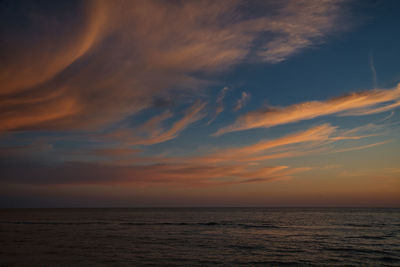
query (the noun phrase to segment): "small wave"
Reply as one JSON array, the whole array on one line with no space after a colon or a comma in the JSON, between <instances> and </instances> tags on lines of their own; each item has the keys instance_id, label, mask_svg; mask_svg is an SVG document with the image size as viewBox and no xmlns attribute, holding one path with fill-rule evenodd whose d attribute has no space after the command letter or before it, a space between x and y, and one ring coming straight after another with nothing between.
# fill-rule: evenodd
<instances>
[{"instance_id":1,"label":"small wave","mask_svg":"<svg viewBox=\"0 0 400 267\"><path fill-rule=\"evenodd\" d=\"M298 262L292 261L277 261L274 260L270 261L252 261L244 263L241 263L241 265L252 265L271 266L297 266L302 265ZM312 265L307 264L307 265L312 266Z\"/></svg>"},{"instance_id":2,"label":"small wave","mask_svg":"<svg viewBox=\"0 0 400 267\"><path fill-rule=\"evenodd\" d=\"M156 225L163 226L230 226L234 227L251 228L281 228L279 227L274 225L268 224L253 224L235 223L237 224L230 222L217 222L212 221L208 222L196 222L198 223L192 222L161 222L157 223L149 222L130 222L120 223L120 225L142 226L158 226Z\"/></svg>"},{"instance_id":3,"label":"small wave","mask_svg":"<svg viewBox=\"0 0 400 267\"><path fill-rule=\"evenodd\" d=\"M128 223L120 223L120 225L137 226L139 226L150 225L147 223L142 223L130 222Z\"/></svg>"},{"instance_id":4,"label":"small wave","mask_svg":"<svg viewBox=\"0 0 400 267\"><path fill-rule=\"evenodd\" d=\"M166 223L158 223L161 225L176 225L178 226L191 225L191 223L181 222L173 223L169 223L170 222Z\"/></svg>"},{"instance_id":5,"label":"small wave","mask_svg":"<svg viewBox=\"0 0 400 267\"><path fill-rule=\"evenodd\" d=\"M265 249L265 246L253 245L231 245L228 247L241 250L260 250Z\"/></svg>"},{"instance_id":6,"label":"small wave","mask_svg":"<svg viewBox=\"0 0 400 267\"><path fill-rule=\"evenodd\" d=\"M155 223L147 222L149 223L135 222L131 222L127 223L119 223L122 225L144 226L145 225L158 225L163 226L161 225L172 226L210 226L227 225L223 223L211 222L203 222L197 223L179 222L163 222Z\"/></svg>"},{"instance_id":7,"label":"small wave","mask_svg":"<svg viewBox=\"0 0 400 267\"><path fill-rule=\"evenodd\" d=\"M396 263L400 262L400 258L394 257L384 256L386 257L382 257L378 260L385 262L390 263Z\"/></svg>"},{"instance_id":8,"label":"small wave","mask_svg":"<svg viewBox=\"0 0 400 267\"><path fill-rule=\"evenodd\" d=\"M387 224L379 223L364 224L350 223L346 223L348 224L343 224L343 226L358 227L366 228L371 227L382 227L386 225Z\"/></svg>"},{"instance_id":9,"label":"small wave","mask_svg":"<svg viewBox=\"0 0 400 267\"><path fill-rule=\"evenodd\" d=\"M368 249L366 247L365 249L361 248L346 248L342 247L344 248L325 248L325 250L334 251L342 252L359 253L377 254L390 254L388 255L392 254L381 250Z\"/></svg>"},{"instance_id":10,"label":"small wave","mask_svg":"<svg viewBox=\"0 0 400 267\"><path fill-rule=\"evenodd\" d=\"M204 223L198 223L197 225L214 226L221 225L225 225L223 223L211 222L206 222Z\"/></svg>"},{"instance_id":11,"label":"small wave","mask_svg":"<svg viewBox=\"0 0 400 267\"><path fill-rule=\"evenodd\" d=\"M119 225L130 226L223 226L240 227L245 229L256 228L270 229L275 228L281 228L275 225L265 223L257 224L236 223L230 222L219 222L211 221L209 222L120 222ZM49 222L43 221L2 221L0 224L13 224L36 225L96 225L108 225L113 224L110 222L95 221L89 222L67 222L47 221Z\"/></svg>"},{"instance_id":12,"label":"small wave","mask_svg":"<svg viewBox=\"0 0 400 267\"><path fill-rule=\"evenodd\" d=\"M125 223L120 223L120 225L140 226L177 226L181 226L196 225L200 225L196 223L177 222L162 222L158 223L146 222L127 222Z\"/></svg>"},{"instance_id":13,"label":"small wave","mask_svg":"<svg viewBox=\"0 0 400 267\"><path fill-rule=\"evenodd\" d=\"M269 229L274 228L281 228L277 226L276 225L266 224L258 224L260 225L254 224L236 224L239 226L245 228L265 228Z\"/></svg>"},{"instance_id":14,"label":"small wave","mask_svg":"<svg viewBox=\"0 0 400 267\"><path fill-rule=\"evenodd\" d=\"M364 239L379 240L383 240L387 238L383 236L373 236L364 235L360 236L351 236L347 238L358 239Z\"/></svg>"},{"instance_id":15,"label":"small wave","mask_svg":"<svg viewBox=\"0 0 400 267\"><path fill-rule=\"evenodd\" d=\"M111 223L106 222L40 222L22 221L2 221L4 222L0 222L0 224L13 224L32 225L107 225Z\"/></svg>"}]
</instances>

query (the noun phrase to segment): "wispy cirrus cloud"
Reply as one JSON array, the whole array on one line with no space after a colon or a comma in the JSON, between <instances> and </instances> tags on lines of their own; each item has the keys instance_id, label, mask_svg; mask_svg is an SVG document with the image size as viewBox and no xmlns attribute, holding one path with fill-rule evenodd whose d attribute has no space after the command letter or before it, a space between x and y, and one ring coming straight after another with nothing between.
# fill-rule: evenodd
<instances>
[{"instance_id":1,"label":"wispy cirrus cloud","mask_svg":"<svg viewBox=\"0 0 400 267\"><path fill-rule=\"evenodd\" d=\"M234 111L237 111L241 109L246 105L249 100L250 100L251 96L249 92L242 92L241 97L237 102L234 108Z\"/></svg>"},{"instance_id":2,"label":"wispy cirrus cloud","mask_svg":"<svg viewBox=\"0 0 400 267\"><path fill-rule=\"evenodd\" d=\"M27 13L19 14L15 14L11 13L16 7L20 3L9 4L8 9L10 13L5 12L3 13L2 28L7 36L2 43L0 51L2 58L2 63L0 66L0 83L1 85L0 96L29 90L33 87L49 80L64 70L73 63L78 60L94 47L100 36L104 26L107 22L105 11L100 2L93 1L81 3L78 8L74 10L77 16L68 16L65 11L69 12L69 8L74 8L70 5L57 6L51 6L56 9L50 12L44 3L37 3L27 4L24 9ZM28 20L31 28L35 31L27 31L23 24L13 24L14 20L8 20L7 16L21 16L18 18Z\"/></svg>"},{"instance_id":3,"label":"wispy cirrus cloud","mask_svg":"<svg viewBox=\"0 0 400 267\"><path fill-rule=\"evenodd\" d=\"M237 118L233 124L220 129L213 135L218 136L226 133L256 128L267 128L279 125L286 124L328 115L352 116L353 115L366 115L386 111L394 108L400 106L400 84L392 89L380 89L365 91L354 93L324 101L314 101L304 102L284 107L269 107L265 109L250 112Z\"/></svg>"},{"instance_id":4,"label":"wispy cirrus cloud","mask_svg":"<svg viewBox=\"0 0 400 267\"><path fill-rule=\"evenodd\" d=\"M0 181L27 184L43 185L64 184L83 184L96 185L119 184L134 184L149 185L154 184L192 186L213 186L274 181L278 179L287 179L299 173L311 170L310 166L292 167L280 164L270 164L269 161L278 159L309 155L319 153L335 153L368 148L384 144L389 141L371 143L366 145L335 149L328 145L345 140L349 141L363 139L377 135L376 131L381 127L370 124L347 130L342 130L337 127L327 124L322 124L278 138L260 141L250 145L212 150L203 155L196 155L181 157L158 156L146 157L141 155L141 150L124 146L90 150L93 155L109 158L114 157L121 160L97 162L68 162L43 165L37 164L5 162L0 166L4 175ZM136 144L151 144L155 140L147 140ZM157 119L168 116L161 114ZM159 136L154 138L160 140Z\"/></svg>"},{"instance_id":5,"label":"wispy cirrus cloud","mask_svg":"<svg viewBox=\"0 0 400 267\"><path fill-rule=\"evenodd\" d=\"M266 61L276 63L284 60L291 55L298 52L306 47L310 46L316 41L321 41L321 37L325 37L326 33L336 31L341 28L344 29L345 25L336 23L341 16L339 14L344 14L343 5L344 1L329 0L327 1L314 1L301 0L297 1L291 1L282 6L278 16L281 19L270 20L266 30L277 33L279 37L273 39L265 44L259 49L258 54Z\"/></svg>"},{"instance_id":6,"label":"wispy cirrus cloud","mask_svg":"<svg viewBox=\"0 0 400 267\"><path fill-rule=\"evenodd\" d=\"M91 154L92 152L94 155L110 157L127 156L131 156L140 152L142 151L138 149L127 148L119 147L113 147L111 148L99 148L91 150Z\"/></svg>"},{"instance_id":7,"label":"wispy cirrus cloud","mask_svg":"<svg viewBox=\"0 0 400 267\"><path fill-rule=\"evenodd\" d=\"M204 109L207 103L197 101L185 110L183 117L173 123L169 129L165 129L162 124L167 119L172 117L173 115L169 110L159 115L152 118L135 129L124 128L116 130L108 134L107 137L121 141L126 145L150 145L164 142L175 138L186 128L193 123L205 117Z\"/></svg>"},{"instance_id":8,"label":"wispy cirrus cloud","mask_svg":"<svg viewBox=\"0 0 400 267\"><path fill-rule=\"evenodd\" d=\"M371 144L359 146L351 147L340 149L335 150L334 152L345 152L349 151L360 150L369 148L378 146L391 142L391 140L385 140L385 141L373 143Z\"/></svg>"},{"instance_id":9,"label":"wispy cirrus cloud","mask_svg":"<svg viewBox=\"0 0 400 267\"><path fill-rule=\"evenodd\" d=\"M201 164L161 164L139 165L116 165L104 163L72 162L59 163L61 164L48 165L32 164L28 163L16 165L12 163L2 163L0 167L2 168L4 176L0 179L0 182L11 182L15 184L49 185L78 184L100 185L119 184L141 184L145 185L158 184L162 184L192 186L217 186L242 183L264 182L289 177L296 173L309 170L309 168L296 168L290 169L286 166L275 166L254 168L246 164L223 165ZM24 165L24 169L19 167Z\"/></svg>"},{"instance_id":10,"label":"wispy cirrus cloud","mask_svg":"<svg viewBox=\"0 0 400 267\"><path fill-rule=\"evenodd\" d=\"M196 158L192 159L197 162L225 162L229 161L242 162L261 162L275 159L302 156L317 153L325 153L333 148L327 146L337 142L348 140L355 140L366 139L370 137L375 137L383 134L383 126L371 124L354 128L349 130L343 130L329 124L322 124L308 129L289 134L285 136L269 140L262 140L254 144L234 148L220 149L203 157Z\"/></svg>"},{"instance_id":11,"label":"wispy cirrus cloud","mask_svg":"<svg viewBox=\"0 0 400 267\"><path fill-rule=\"evenodd\" d=\"M265 10L257 13L243 7L248 3L242 1L92 1L62 5L54 10L39 4L25 13L5 13L10 17L16 16L29 22L30 31L5 19L1 30L8 35L1 47L2 63L0 69L0 131L49 130L80 130L95 129L129 116L152 106L155 98L162 96L177 99L182 95L195 97L200 89L208 84L207 78L198 78L194 73L208 74L223 71L249 58L277 63L322 39L336 28L343 9L343 1L300 1L290 0L275 2L257 2L255 10ZM73 11L76 16L69 16Z\"/></svg>"},{"instance_id":12,"label":"wispy cirrus cloud","mask_svg":"<svg viewBox=\"0 0 400 267\"><path fill-rule=\"evenodd\" d=\"M215 112L213 116L207 123L207 125L211 124L218 116L218 115L224 111L224 104L223 102L226 94L229 89L228 87L224 87L219 93L216 100L216 107Z\"/></svg>"}]
</instances>

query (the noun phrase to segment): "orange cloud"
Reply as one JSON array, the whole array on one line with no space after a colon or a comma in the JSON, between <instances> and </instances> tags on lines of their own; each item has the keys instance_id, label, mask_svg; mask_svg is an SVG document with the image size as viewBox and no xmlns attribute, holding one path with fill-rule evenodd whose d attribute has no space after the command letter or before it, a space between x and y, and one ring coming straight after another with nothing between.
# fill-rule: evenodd
<instances>
[{"instance_id":1,"label":"orange cloud","mask_svg":"<svg viewBox=\"0 0 400 267\"><path fill-rule=\"evenodd\" d=\"M318 153L328 153L332 152L332 144L346 140L359 140L382 135L384 132L385 125L368 124L348 130L341 130L336 127L329 124L323 124L278 138L269 140L263 140L256 143L240 147L221 149L216 150L203 156L192 157L181 159L185 162L208 163L250 162L257 163L264 162L269 160L301 156ZM362 148L366 148L374 146L374 144L362 146ZM351 148L347 150L353 150Z\"/></svg>"},{"instance_id":2,"label":"orange cloud","mask_svg":"<svg viewBox=\"0 0 400 267\"><path fill-rule=\"evenodd\" d=\"M236 184L265 182L280 179L287 179L298 173L310 170L309 167L294 168L283 165L266 165L266 161L273 159L285 158L321 152L342 152L357 149L362 149L380 145L387 141L346 149L328 150L323 146L342 140L351 140L364 138L371 136L364 133L375 130L372 124L349 130L339 130L335 127L328 124L323 124L309 129L274 139L261 141L250 145L234 148L220 149L202 156L172 157L160 156L144 157L139 154L140 150L120 147L90 150L93 155L104 157L112 157L118 160L106 163L71 162L43 166L38 163L22 167L5 162L0 166L4 175L1 180L8 183L41 184L90 184L94 185L111 184L169 184L187 186L216 186ZM158 135L151 139L142 140L134 139L135 144L152 144L161 140L166 136L170 137L180 132L170 129L183 129L204 106L200 103L196 103L187 109L185 116L174 124L165 134L161 131L155 131ZM152 130L157 129L158 125L164 118L168 118L170 114L164 113L142 124Z\"/></svg>"},{"instance_id":3,"label":"orange cloud","mask_svg":"<svg viewBox=\"0 0 400 267\"><path fill-rule=\"evenodd\" d=\"M165 112L160 115L154 117L140 126L136 129L132 130L126 129L117 130L107 136L124 142L125 145L150 145L160 143L176 138L179 134L181 132L191 124L205 117L203 111L207 103L195 102L193 105L186 109L182 118L172 124L172 126L167 130L162 127L161 123L172 116L172 113L168 111ZM139 136L141 133L144 137Z\"/></svg>"},{"instance_id":4,"label":"orange cloud","mask_svg":"<svg viewBox=\"0 0 400 267\"><path fill-rule=\"evenodd\" d=\"M216 158L220 158L225 160L230 158L235 159L245 158L259 153L264 152L277 147L287 146L292 144L316 141L327 141L330 135L336 131L336 127L334 127L328 124L324 124L319 126L313 127L307 130L292 134L276 139L258 142L258 143L240 148L236 148L223 150L218 152L213 155Z\"/></svg>"},{"instance_id":5,"label":"orange cloud","mask_svg":"<svg viewBox=\"0 0 400 267\"><path fill-rule=\"evenodd\" d=\"M220 129L213 135L217 136L230 132L245 130L255 128L268 128L273 126L295 122L333 114L346 115L352 115L352 112L357 112L356 115L365 115L377 112L381 112L399 106L396 104L389 103L400 100L400 83L397 87L389 90L372 90L349 94L341 97L335 98L325 101L315 101L305 102L281 108L279 107L271 107L263 110L253 111L237 118L233 124ZM365 109L375 107L380 104L385 105L385 108L373 109ZM349 114L344 112L350 112Z\"/></svg>"},{"instance_id":6,"label":"orange cloud","mask_svg":"<svg viewBox=\"0 0 400 267\"><path fill-rule=\"evenodd\" d=\"M332 152L344 152L358 150L369 148L382 145L390 142L392 140L385 140L385 141L374 143L366 145L353 147L346 148L342 149L338 149Z\"/></svg>"},{"instance_id":7,"label":"orange cloud","mask_svg":"<svg viewBox=\"0 0 400 267\"><path fill-rule=\"evenodd\" d=\"M3 95L27 90L31 87L44 82L52 78L86 53L95 43L101 31L106 19L104 8L100 2L93 1L90 5L89 3L82 4L80 18L76 18L69 21L71 27L77 28L73 32L58 14L50 14L44 11L32 17L32 14L23 14L30 20L31 26L35 29L34 33L27 33L22 29L17 28L10 38L5 38L6 46L1 47L11 51L3 51L2 63L0 67L0 82L1 86L0 95ZM24 46L23 42L29 43L29 47ZM21 43L15 42L20 38ZM39 38L35 36L31 34L39 35Z\"/></svg>"},{"instance_id":8,"label":"orange cloud","mask_svg":"<svg viewBox=\"0 0 400 267\"><path fill-rule=\"evenodd\" d=\"M127 117L153 105L155 97L167 97L179 100L180 95L193 97L198 95L198 90L209 82L195 77L193 73L213 73L224 70L251 56L274 63L281 61L331 32L340 14L340 1L327 1L322 4L318 1L306 1L301 4L294 0L274 3L265 2L255 3L260 10L275 10L264 14L244 14L241 8L243 1L100 1L86 2L74 8L74 17L69 16L71 10L61 10L51 13L45 7L36 17L23 13L24 18L30 23L32 30L28 33L14 25L15 31L11 31L5 42L0 71L0 102L5 103L0 110L0 131L43 130L84 130L97 128ZM266 35L271 35L264 44L255 47L255 41Z\"/></svg>"},{"instance_id":9,"label":"orange cloud","mask_svg":"<svg viewBox=\"0 0 400 267\"><path fill-rule=\"evenodd\" d=\"M101 149L96 149L92 150L93 154L103 156L128 156L137 153L141 151L137 149L125 148L105 148Z\"/></svg>"},{"instance_id":10,"label":"orange cloud","mask_svg":"<svg viewBox=\"0 0 400 267\"><path fill-rule=\"evenodd\" d=\"M23 169L15 165L6 163L2 164L3 175L0 180L2 182L11 182L14 184L36 184L40 185L59 184L91 184L95 185L108 184L177 184L189 186L194 185L198 186L201 185L222 185L260 181L268 181L276 179L286 178L295 173L310 170L306 168L289 169L285 166L278 166L255 168L246 164L223 165L185 164L163 164L141 165L116 165L95 163L73 162L50 165L26 164Z\"/></svg>"},{"instance_id":11,"label":"orange cloud","mask_svg":"<svg viewBox=\"0 0 400 267\"><path fill-rule=\"evenodd\" d=\"M83 109L82 105L75 97L66 95L60 93L60 94L37 98L31 97L28 99L19 98L13 99L7 99L2 103L6 103L1 108L2 112L0 114L0 131L35 129L46 129L47 125L53 128L50 124L55 123L60 120L72 117L79 114ZM24 103L19 103L18 100L20 100Z\"/></svg>"}]
</instances>

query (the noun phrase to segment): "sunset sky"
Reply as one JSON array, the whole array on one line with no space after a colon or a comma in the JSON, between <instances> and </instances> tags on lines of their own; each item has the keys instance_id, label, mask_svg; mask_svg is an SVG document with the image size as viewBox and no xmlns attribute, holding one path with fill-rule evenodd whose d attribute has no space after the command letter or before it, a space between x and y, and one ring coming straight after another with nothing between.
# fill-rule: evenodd
<instances>
[{"instance_id":1,"label":"sunset sky","mask_svg":"<svg viewBox=\"0 0 400 267\"><path fill-rule=\"evenodd\" d=\"M207 206L400 206L400 1L288 0L258 1L118 1L12 1L0 2L0 207L98 207Z\"/></svg>"}]
</instances>

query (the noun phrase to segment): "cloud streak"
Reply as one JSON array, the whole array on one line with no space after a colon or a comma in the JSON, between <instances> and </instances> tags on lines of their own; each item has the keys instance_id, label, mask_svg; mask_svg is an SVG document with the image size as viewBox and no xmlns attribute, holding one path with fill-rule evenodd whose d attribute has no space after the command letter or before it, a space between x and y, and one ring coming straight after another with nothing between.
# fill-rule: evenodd
<instances>
[{"instance_id":1,"label":"cloud streak","mask_svg":"<svg viewBox=\"0 0 400 267\"><path fill-rule=\"evenodd\" d=\"M204 110L206 104L198 101L185 110L183 117L173 123L169 129L164 129L162 126L162 122L167 119L172 117L172 113L168 111L152 118L140 126L136 129L129 129L125 128L116 130L106 136L124 142L125 145L151 145L168 141L175 138L186 128L193 123L205 117Z\"/></svg>"},{"instance_id":2,"label":"cloud streak","mask_svg":"<svg viewBox=\"0 0 400 267\"><path fill-rule=\"evenodd\" d=\"M216 108L215 113L211 119L207 122L207 125L211 124L218 116L218 115L224 111L224 104L223 102L226 94L229 89L228 87L224 87L219 93L217 97L216 104Z\"/></svg>"},{"instance_id":3,"label":"cloud streak","mask_svg":"<svg viewBox=\"0 0 400 267\"><path fill-rule=\"evenodd\" d=\"M50 165L26 164L21 168L13 164L8 163L0 165L4 174L1 179L1 182L11 182L15 184L49 185L78 184L100 185L121 184L163 184L193 186L217 186L241 183L260 182L270 181L275 179L286 178L296 173L308 170L308 168L300 168L290 169L286 166L277 166L258 168L255 169L246 165L206 165L198 164L194 165L182 164L172 164L134 165L116 165L96 163L74 162L61 163L63 164Z\"/></svg>"},{"instance_id":4,"label":"cloud streak","mask_svg":"<svg viewBox=\"0 0 400 267\"><path fill-rule=\"evenodd\" d=\"M354 128L350 130L340 130L336 127L329 124L322 124L311 128L274 139L268 140L263 140L253 144L241 147L234 148L220 149L214 152L199 158L187 159L194 162L264 162L269 160L295 157L324 152L325 153L333 148L327 146L337 142L348 140L358 140L381 135L383 126L371 124Z\"/></svg>"},{"instance_id":5,"label":"cloud streak","mask_svg":"<svg viewBox=\"0 0 400 267\"><path fill-rule=\"evenodd\" d=\"M348 116L357 115L366 115L386 111L394 108L400 106L400 84L392 89L385 90L379 89L354 93L324 101L312 101L300 103L284 107L269 107L265 109L253 111L237 118L233 124L220 129L213 135L218 136L226 133L256 128L267 128L279 125L291 123L316 118L321 116L334 115ZM378 107L379 104L383 106Z\"/></svg>"},{"instance_id":6,"label":"cloud streak","mask_svg":"<svg viewBox=\"0 0 400 267\"><path fill-rule=\"evenodd\" d=\"M391 140L386 140L384 141L375 143L361 146L345 148L343 149L338 149L333 152L345 152L359 150L365 149L378 146L391 142Z\"/></svg>"},{"instance_id":7,"label":"cloud streak","mask_svg":"<svg viewBox=\"0 0 400 267\"><path fill-rule=\"evenodd\" d=\"M373 84L374 88L377 88L377 75L376 70L374 64L374 60L373 56L372 51L370 51L369 58L369 64L372 74Z\"/></svg>"},{"instance_id":8,"label":"cloud streak","mask_svg":"<svg viewBox=\"0 0 400 267\"><path fill-rule=\"evenodd\" d=\"M376 131L379 127L371 124L348 130L341 130L328 124L322 124L311 128L274 139L262 140L254 144L238 147L213 150L204 155L197 156L173 157L158 156L146 157L140 155L142 150L121 146L114 148L110 147L90 150L91 155L108 158L106 162L70 162L43 164L6 161L0 164L3 175L0 181L6 183L21 184L44 185L84 184L89 185L132 184L149 185L156 184L165 185L196 186L218 186L248 183L258 183L290 178L299 173L312 170L306 166L294 168L286 165L278 164L267 164L270 160L301 156L320 153L344 152L354 150L365 149L387 143L386 141L348 148L334 149L328 145L345 140L357 140L378 135L369 133ZM172 125L184 125L183 121L189 121L197 109L201 108L201 104L195 104L186 110L186 116ZM145 140L134 144L151 144L164 138L159 136L172 136L157 130L158 135L151 140ZM164 113L151 119L142 125L148 126L169 116ZM115 157L115 161L108 160ZM177 128L173 126L169 129ZM149 127L153 130L157 128Z\"/></svg>"},{"instance_id":9,"label":"cloud streak","mask_svg":"<svg viewBox=\"0 0 400 267\"><path fill-rule=\"evenodd\" d=\"M314 1L300 0L298 1L291 1L282 7L278 16L279 19L269 21L266 30L279 34L279 37L268 42L258 51L258 55L262 57L266 61L274 63L281 62L291 55L298 52L306 47L310 46L317 40L321 41L321 37L343 26L335 23L340 18L339 13L343 11L342 7L343 1Z\"/></svg>"},{"instance_id":10,"label":"cloud streak","mask_svg":"<svg viewBox=\"0 0 400 267\"><path fill-rule=\"evenodd\" d=\"M234 108L234 111L237 111L243 108L247 103L250 99L251 97L250 93L246 92L242 92L241 97L237 102Z\"/></svg>"}]
</instances>

